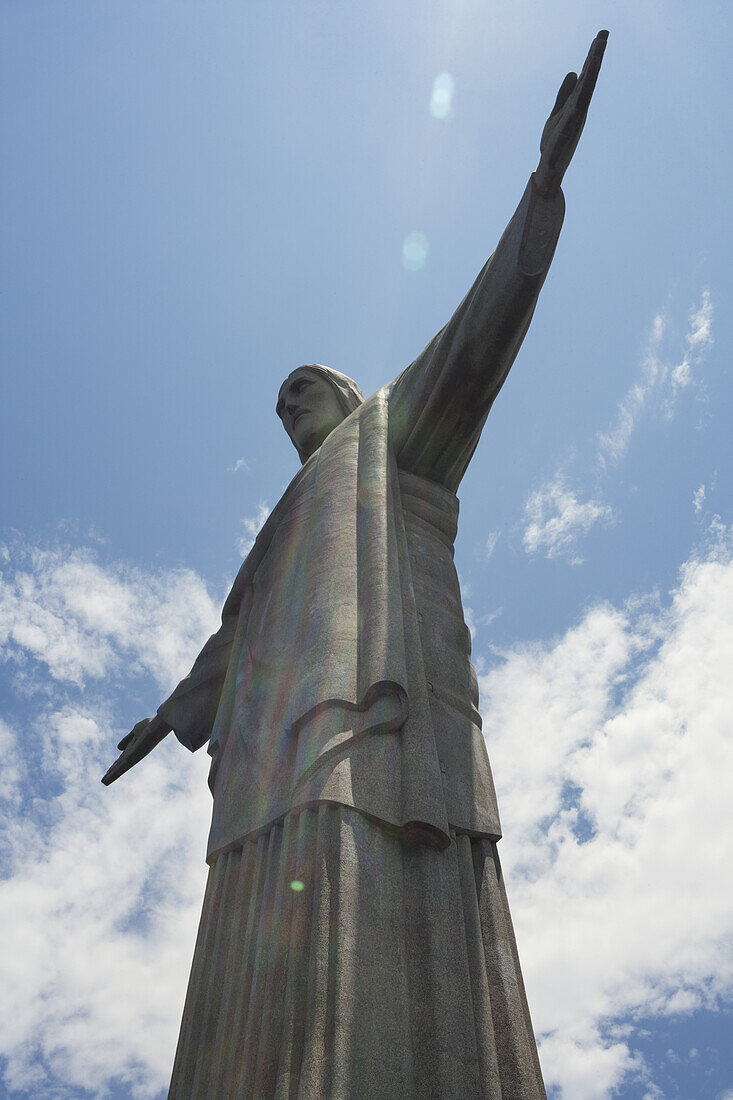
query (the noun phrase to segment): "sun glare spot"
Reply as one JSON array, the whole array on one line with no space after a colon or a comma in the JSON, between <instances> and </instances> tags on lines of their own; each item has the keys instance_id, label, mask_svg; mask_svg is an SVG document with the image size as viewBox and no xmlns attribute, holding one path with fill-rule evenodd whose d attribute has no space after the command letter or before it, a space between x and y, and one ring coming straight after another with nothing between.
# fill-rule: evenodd
<instances>
[{"instance_id":1,"label":"sun glare spot","mask_svg":"<svg viewBox=\"0 0 733 1100\"><path fill-rule=\"evenodd\" d=\"M290 888L295 892L299 892L304 891L305 885L302 881L298 880L293 880L290 884Z\"/></svg>"},{"instance_id":2,"label":"sun glare spot","mask_svg":"<svg viewBox=\"0 0 733 1100\"><path fill-rule=\"evenodd\" d=\"M415 230L406 236L403 244L402 253L402 261L403 265L407 270L416 271L423 267L428 253L428 240L424 233Z\"/></svg>"},{"instance_id":3,"label":"sun glare spot","mask_svg":"<svg viewBox=\"0 0 733 1100\"><path fill-rule=\"evenodd\" d=\"M448 72L443 72L436 77L433 85L430 102L430 113L435 119L444 120L449 118L453 115L452 105L455 83L454 78Z\"/></svg>"}]
</instances>

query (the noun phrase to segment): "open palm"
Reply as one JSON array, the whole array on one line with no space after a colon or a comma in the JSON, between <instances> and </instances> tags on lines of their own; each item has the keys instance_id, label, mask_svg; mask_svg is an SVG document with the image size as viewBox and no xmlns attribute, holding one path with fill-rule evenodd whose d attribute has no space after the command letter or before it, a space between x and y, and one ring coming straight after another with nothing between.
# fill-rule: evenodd
<instances>
[{"instance_id":1,"label":"open palm","mask_svg":"<svg viewBox=\"0 0 733 1100\"><path fill-rule=\"evenodd\" d=\"M548 193L559 187L577 146L584 126L589 105L600 69L609 31L603 30L598 33L591 46L580 76L572 72L567 74L561 86L554 106L544 128L540 144L541 158L535 175L537 184L543 192Z\"/></svg>"}]
</instances>

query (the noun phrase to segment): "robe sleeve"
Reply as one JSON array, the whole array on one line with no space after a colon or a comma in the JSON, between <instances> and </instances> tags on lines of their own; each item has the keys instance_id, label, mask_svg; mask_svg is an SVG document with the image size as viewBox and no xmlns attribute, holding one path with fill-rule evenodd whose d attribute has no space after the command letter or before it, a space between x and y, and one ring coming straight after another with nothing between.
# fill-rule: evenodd
<instances>
[{"instance_id":1,"label":"robe sleeve","mask_svg":"<svg viewBox=\"0 0 733 1100\"><path fill-rule=\"evenodd\" d=\"M179 741L193 753L209 739L217 712L230 659L238 618L237 614L224 613L220 630L211 636L196 659L190 673L181 681L169 697L158 709L158 714L172 729Z\"/></svg>"},{"instance_id":2,"label":"robe sleeve","mask_svg":"<svg viewBox=\"0 0 733 1100\"><path fill-rule=\"evenodd\" d=\"M391 444L399 467L456 491L473 453L489 411L522 344L553 255L564 217L564 198L560 189L550 198L542 196L532 176L518 207L499 244L449 322L392 385L389 416Z\"/></svg>"},{"instance_id":3,"label":"robe sleeve","mask_svg":"<svg viewBox=\"0 0 733 1100\"><path fill-rule=\"evenodd\" d=\"M219 707L241 616L246 615L251 595L251 579L265 551L269 535L274 525L271 521L263 527L252 549L241 566L223 607L221 627L208 640L196 659L190 672L158 709L157 714L172 730L179 741L192 752L203 746L210 738Z\"/></svg>"}]
</instances>

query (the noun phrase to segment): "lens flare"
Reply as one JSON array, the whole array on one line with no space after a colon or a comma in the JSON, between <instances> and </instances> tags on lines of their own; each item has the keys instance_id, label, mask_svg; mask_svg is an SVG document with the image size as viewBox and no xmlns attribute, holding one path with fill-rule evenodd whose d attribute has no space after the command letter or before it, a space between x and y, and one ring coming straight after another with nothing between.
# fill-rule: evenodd
<instances>
[{"instance_id":1,"label":"lens flare","mask_svg":"<svg viewBox=\"0 0 733 1100\"><path fill-rule=\"evenodd\" d=\"M415 230L406 236L403 244L402 253L402 261L403 265L407 270L416 271L423 267L427 257L428 249L428 240L424 233Z\"/></svg>"},{"instance_id":2,"label":"lens flare","mask_svg":"<svg viewBox=\"0 0 733 1100\"><path fill-rule=\"evenodd\" d=\"M305 886L304 882L298 880L294 880L290 882L290 889L295 892L300 892L304 890Z\"/></svg>"},{"instance_id":3,"label":"lens flare","mask_svg":"<svg viewBox=\"0 0 733 1100\"><path fill-rule=\"evenodd\" d=\"M430 113L435 119L444 120L449 118L453 115L452 104L455 87L454 78L448 72L443 72L436 77L433 85L430 102Z\"/></svg>"}]
</instances>

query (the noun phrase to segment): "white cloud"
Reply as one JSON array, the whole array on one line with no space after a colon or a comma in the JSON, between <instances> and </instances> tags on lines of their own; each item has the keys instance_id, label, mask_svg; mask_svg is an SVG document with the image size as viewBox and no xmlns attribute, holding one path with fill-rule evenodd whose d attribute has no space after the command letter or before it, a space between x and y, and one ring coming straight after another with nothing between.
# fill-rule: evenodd
<instances>
[{"instance_id":1,"label":"white cloud","mask_svg":"<svg viewBox=\"0 0 733 1100\"><path fill-rule=\"evenodd\" d=\"M690 325L687 337L688 348L695 350L708 347L713 343L712 328L712 308L711 295L707 289L702 292L700 305L697 310L693 310L690 315Z\"/></svg>"},{"instance_id":2,"label":"white cloud","mask_svg":"<svg viewBox=\"0 0 733 1100\"><path fill-rule=\"evenodd\" d=\"M525 504L523 519L524 524L523 543L528 553L544 552L546 558L568 557L574 565L583 561L576 552L577 541L597 522L609 523L613 517L611 508L599 501L591 500L584 501L566 485L563 476L559 474L530 495Z\"/></svg>"},{"instance_id":3,"label":"white cloud","mask_svg":"<svg viewBox=\"0 0 733 1100\"><path fill-rule=\"evenodd\" d=\"M672 414L675 400L679 392L691 383L695 371L702 363L713 342L712 329L712 304L710 292L704 289L698 307L690 312L688 330L684 340L684 351L679 362L671 365L664 362L661 356L661 345L668 325L661 314L654 318L639 378L633 383L620 403L615 424L605 433L599 434L597 442L598 456L602 466L616 465L624 458L637 423L644 409L653 402L657 402L669 418Z\"/></svg>"},{"instance_id":4,"label":"white cloud","mask_svg":"<svg viewBox=\"0 0 733 1100\"><path fill-rule=\"evenodd\" d=\"M113 1078L126 1085L133 1096L150 1097L165 1088L169 1077L205 876L203 853L209 810L205 753L193 758L171 738L110 789L102 786L99 779L115 756L121 721L129 709L130 672L141 671L157 678L162 694L173 686L212 627L217 613L202 581L189 571L150 574L116 565L101 565L92 555L76 550L37 551L20 549L3 555L6 563L0 594L3 657L46 688L32 699L26 721L0 724L0 826L3 878L0 887L0 988L0 1055L6 1060L5 1081L9 1089L74 1100L85 1089L93 1097L107 1097ZM74 687L94 680L94 704Z\"/></svg>"},{"instance_id":5,"label":"white cloud","mask_svg":"<svg viewBox=\"0 0 733 1100\"><path fill-rule=\"evenodd\" d=\"M706 496L706 489L704 484L701 484L693 495L693 507L696 514L700 514L704 504Z\"/></svg>"},{"instance_id":6,"label":"white cloud","mask_svg":"<svg viewBox=\"0 0 733 1100\"><path fill-rule=\"evenodd\" d=\"M231 467L227 467L227 472L237 472L242 471L249 472L250 468L248 463L245 459L240 457L235 462Z\"/></svg>"},{"instance_id":7,"label":"white cloud","mask_svg":"<svg viewBox=\"0 0 733 1100\"><path fill-rule=\"evenodd\" d=\"M217 628L218 608L201 580L189 569L145 573L123 565L103 565L90 550L41 550L17 546L8 550L8 565L0 575L0 655L12 658L22 674L29 658L45 663L53 679L82 686L87 680L98 680L114 674L148 673L170 689L185 671L206 635Z\"/></svg>"},{"instance_id":8,"label":"white cloud","mask_svg":"<svg viewBox=\"0 0 733 1100\"><path fill-rule=\"evenodd\" d=\"M643 1077L646 1072L630 1041L608 1027L615 1021L713 1008L733 995L733 962L725 946L733 931L727 876L720 871L733 863L730 714L733 707L733 534L716 521L711 530L711 542L685 564L667 608L653 598L618 608L604 604L589 609L579 624L549 643L519 646L504 654L504 663L481 678L488 746L496 778L506 838L503 853L532 1008L548 1082L559 1086L565 1100L600 1100L629 1074Z\"/></svg>"},{"instance_id":9,"label":"white cloud","mask_svg":"<svg viewBox=\"0 0 733 1100\"><path fill-rule=\"evenodd\" d=\"M10 813L20 805L21 799L21 790L25 771L22 758L17 748L18 740L17 733L9 724L0 718L0 813ZM5 842L5 838L0 834L0 846Z\"/></svg>"},{"instance_id":10,"label":"white cloud","mask_svg":"<svg viewBox=\"0 0 733 1100\"><path fill-rule=\"evenodd\" d=\"M604 467L607 463L616 464L624 457L637 420L654 389L658 385L664 369L659 359L658 353L665 327L664 320L660 314L654 318L640 377L634 382L619 405L616 423L606 434L600 434L598 438L598 455Z\"/></svg>"},{"instance_id":11,"label":"white cloud","mask_svg":"<svg viewBox=\"0 0 733 1100\"><path fill-rule=\"evenodd\" d=\"M507 838L501 847L545 1074L567 1100L603 1100L623 1080L639 1080L648 1098L660 1095L634 1046L634 1019L716 1005L732 993L733 973L723 942L733 929L721 870L733 861L729 824L731 669L733 650L733 536L716 520L711 542L685 564L668 607L654 597L617 608L605 603L589 609L577 625L550 642L515 647L481 680L486 726ZM203 855L209 810L205 754L190 756L171 738L109 790L99 784L119 733L118 681L104 672L92 702L79 696L73 682L98 676L87 635L108 639L103 668L115 670L119 661L156 672L167 691L172 654L201 643L209 627L200 614L197 640L185 618L169 620L182 635L163 660L159 655L158 626L151 617L125 611L171 595L181 579L102 565L77 552L25 553L17 570L6 569L3 607L32 611L41 633L20 640L9 630L4 655L17 666L57 669L48 694L33 697L34 720L0 724L0 824L4 832L0 957L0 1046L7 1087L74 1100L84 1089L102 1100L113 1077L137 1096L148 1097L167 1087L205 877ZM88 582L83 601L72 598L69 574ZM107 636L99 623L103 606L121 624ZM70 664L67 651L82 638L79 665ZM192 573L182 594L206 591Z\"/></svg>"},{"instance_id":12,"label":"white cloud","mask_svg":"<svg viewBox=\"0 0 733 1100\"><path fill-rule=\"evenodd\" d=\"M692 381L694 369L700 365L713 343L712 326L712 316L713 312L710 292L706 290L702 292L699 308L690 312L688 331L685 340L685 350L682 360L671 368L670 379L671 392L667 407L668 415L671 415L673 402L679 390L685 388Z\"/></svg>"},{"instance_id":13,"label":"white cloud","mask_svg":"<svg viewBox=\"0 0 733 1100\"><path fill-rule=\"evenodd\" d=\"M33 819L15 812L2 820L12 839L9 872L0 886L0 917L4 931L0 951L0 1052L7 1060L5 1078L9 1089L29 1089L32 1094L77 1097L82 1088L99 1097L108 1095L109 1081L116 1076L131 1087L132 1095L150 1096L166 1086L169 1076L203 886L203 840L208 812L204 760L192 760L178 744L165 745L112 788L102 788L99 777L114 755L114 734L91 712L69 707L46 714L36 733L44 737L42 764L36 758L31 780L36 791ZM43 799L50 785L58 792Z\"/></svg>"},{"instance_id":14,"label":"white cloud","mask_svg":"<svg viewBox=\"0 0 733 1100\"><path fill-rule=\"evenodd\" d=\"M626 1044L622 1042L613 1042L599 1046L597 1034L593 1028L583 1029L579 1028L571 1035L562 1033L562 1028L545 1038L540 1047L542 1068L546 1086L553 1084L560 1085L562 1097L577 1100L607 1100L613 1093L618 1082L630 1076L643 1077L645 1072L641 1059L631 1054ZM536 1012L534 1012L534 1023L537 1028Z\"/></svg>"},{"instance_id":15,"label":"white cloud","mask_svg":"<svg viewBox=\"0 0 733 1100\"><path fill-rule=\"evenodd\" d=\"M668 326L661 313L654 318L640 375L620 402L615 424L606 432L597 436L597 458L603 470L619 463L626 454L631 438L644 409L654 403L670 418L678 392L689 385L712 344L712 303L709 291L703 290L698 308L691 310L681 361L672 367L662 361L661 347ZM525 504L523 518L523 544L528 553L543 552L547 558L565 557L575 566L584 560L577 551L578 541L598 522L609 523L614 518L612 509L600 499L583 500L577 492L569 488L563 473L558 473L530 495ZM699 514L705 497L705 487L700 485L693 499L693 506ZM491 556L497 536L491 535L487 544L487 557Z\"/></svg>"},{"instance_id":16,"label":"white cloud","mask_svg":"<svg viewBox=\"0 0 733 1100\"><path fill-rule=\"evenodd\" d=\"M500 531L491 531L487 539L485 551L487 560L491 558L500 537Z\"/></svg>"},{"instance_id":17,"label":"white cloud","mask_svg":"<svg viewBox=\"0 0 733 1100\"><path fill-rule=\"evenodd\" d=\"M268 517L270 513L270 509L266 502L260 502L257 508L256 513L252 516L243 518L241 522L245 533L237 542L237 550L245 557L252 548L257 535Z\"/></svg>"}]
</instances>

